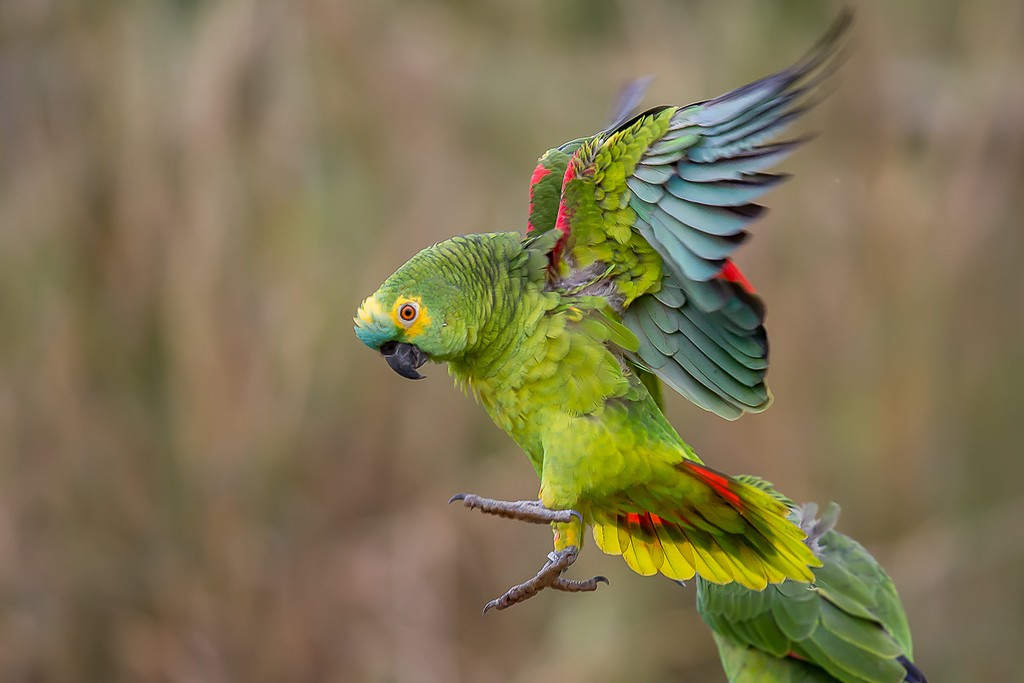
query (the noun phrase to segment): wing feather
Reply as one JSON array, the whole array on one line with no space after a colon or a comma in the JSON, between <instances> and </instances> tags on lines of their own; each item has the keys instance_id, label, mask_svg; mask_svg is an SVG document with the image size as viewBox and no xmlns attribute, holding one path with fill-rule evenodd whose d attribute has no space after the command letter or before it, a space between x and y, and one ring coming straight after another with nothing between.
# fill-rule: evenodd
<instances>
[{"instance_id":1,"label":"wing feather","mask_svg":"<svg viewBox=\"0 0 1024 683\"><path fill-rule=\"evenodd\" d=\"M763 302L732 262L735 251L747 240L752 223L764 215L765 208L756 202L790 176L766 171L807 141L807 137L776 142L777 136L816 104L822 85L840 62L840 48L852 18L844 12L824 37L802 58L786 69L709 100L682 107L656 107L631 116L630 109L639 102L647 81L637 81L624 89L611 126L591 138L572 141L545 156L548 165L535 172L537 192L564 167L558 204L531 209L531 226L551 225L563 234L551 253L553 286L579 287L574 275L596 263L606 267L602 278L614 284L618 309L625 309L624 321L641 340L635 361L698 405L729 419L768 408L771 399L764 379L769 361ZM566 167L554 164L567 157ZM665 316L678 320L667 326Z\"/></svg>"}]
</instances>

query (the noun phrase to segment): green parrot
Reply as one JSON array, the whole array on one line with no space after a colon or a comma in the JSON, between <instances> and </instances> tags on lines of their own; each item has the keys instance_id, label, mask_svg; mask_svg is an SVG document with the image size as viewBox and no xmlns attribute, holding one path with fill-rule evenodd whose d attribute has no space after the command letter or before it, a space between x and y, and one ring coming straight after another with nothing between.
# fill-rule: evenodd
<instances>
[{"instance_id":1,"label":"green parrot","mask_svg":"<svg viewBox=\"0 0 1024 683\"><path fill-rule=\"evenodd\" d=\"M765 680L783 683L812 683L840 681L844 683L926 683L926 677L912 661L911 633L893 582L871 555L855 540L833 529L840 509L833 503L818 520L816 506L810 503L799 508L761 479L742 475L736 479L763 489L788 506L791 520L808 533L807 542L824 563L816 570L814 583L790 581L757 592L735 585L719 585L697 578L697 610L713 633L728 680L732 683L758 683Z\"/></svg>"},{"instance_id":2,"label":"green parrot","mask_svg":"<svg viewBox=\"0 0 1024 683\"><path fill-rule=\"evenodd\" d=\"M804 533L787 519L788 508L768 494L707 467L665 418L658 404L660 379L702 407L729 419L765 409L771 400L763 378L768 364L763 303L729 257L764 208L752 202L785 177L761 172L793 150L801 141L770 142L809 106L806 96L830 73L851 18L845 13L812 51L792 67L711 100L683 107L661 106L630 117L643 85L628 90L613 124L597 135L568 142L543 154L531 179L527 237L511 232L459 236L424 249L396 271L359 308L354 319L357 338L381 354L396 373L416 380L425 361L446 362L457 384L475 396L496 423L526 452L540 480L539 500L506 502L461 493L453 499L483 512L553 526L554 550L538 573L484 607L504 609L546 589L593 591L604 577L575 581L560 576L576 559L588 525L603 552L620 555L637 573L686 580L697 574L714 583L738 583L755 591L786 580L811 581L818 560L803 542Z\"/></svg>"}]
</instances>

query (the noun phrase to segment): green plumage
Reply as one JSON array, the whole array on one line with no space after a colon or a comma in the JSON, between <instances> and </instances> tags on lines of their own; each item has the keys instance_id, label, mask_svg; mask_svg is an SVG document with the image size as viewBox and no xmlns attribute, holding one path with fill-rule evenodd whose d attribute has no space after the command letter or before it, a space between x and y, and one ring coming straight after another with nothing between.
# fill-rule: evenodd
<instances>
[{"instance_id":1,"label":"green plumage","mask_svg":"<svg viewBox=\"0 0 1024 683\"><path fill-rule=\"evenodd\" d=\"M575 141L547 151L538 162L538 167L530 187L530 209L527 225L530 231L544 232L554 227L562 190L562 179L571 156L579 146L579 142Z\"/></svg>"},{"instance_id":2,"label":"green plumage","mask_svg":"<svg viewBox=\"0 0 1024 683\"><path fill-rule=\"evenodd\" d=\"M734 250L748 239L747 229L764 211L755 201L789 176L763 173L801 144L799 140L767 144L809 108L805 98L833 68L835 53L851 18L847 13L805 58L788 69L711 100L683 107L656 107L629 119L623 107L638 100L636 86L626 92L612 126L593 136L551 149L541 159L531 187L530 231L556 230L564 234L552 258L552 272L569 284L596 263L604 267L600 281L614 287L614 303L625 311L625 323L641 340L634 360L698 405L728 419L768 408L772 398L765 382L768 352L764 303L731 261ZM563 180L560 194L553 193L554 177ZM671 289L670 301L658 292Z\"/></svg>"},{"instance_id":3,"label":"green plumage","mask_svg":"<svg viewBox=\"0 0 1024 683\"><path fill-rule=\"evenodd\" d=\"M810 664L792 659L781 659L752 648L736 644L715 632L713 636L718 648L724 671L730 683L835 683L836 679L828 675L825 671Z\"/></svg>"},{"instance_id":4,"label":"green plumage","mask_svg":"<svg viewBox=\"0 0 1024 683\"><path fill-rule=\"evenodd\" d=\"M697 579L697 609L713 632L727 676L732 683L760 681L841 681L846 683L924 682L924 677L912 663L911 635L893 581L858 542L832 529L839 508L832 506L826 520L813 519L814 507L798 508L789 502L792 520L811 532L809 542L819 546L823 566L816 569L814 583L789 581L757 593L735 585L720 586ZM751 478L739 477L770 492L770 484Z\"/></svg>"},{"instance_id":5,"label":"green plumage","mask_svg":"<svg viewBox=\"0 0 1024 683\"><path fill-rule=\"evenodd\" d=\"M357 316L357 334L372 347L386 350L388 344L412 344L436 361L446 361L457 382L472 392L497 424L524 449L541 479L540 499L547 508L579 510L604 550L623 555L632 568L643 574L663 573L677 579L691 578L696 571L716 582L738 581L755 589L789 577L809 579L814 557L802 542L803 532L785 520L786 507L760 491L708 470L669 424L626 356L640 348L637 336L622 324L620 315L606 297L550 287L546 265L553 234L523 241L514 232L454 238L423 251L398 270L361 308ZM556 548L582 544L578 528L556 524ZM398 314L409 301L418 302L418 320L405 323Z\"/></svg>"},{"instance_id":6,"label":"green plumage","mask_svg":"<svg viewBox=\"0 0 1024 683\"><path fill-rule=\"evenodd\" d=\"M603 551L621 555L636 572L686 580L697 574L714 583L738 583L756 590L789 579L811 581L817 560L802 541L804 534L786 518L789 509L767 493L706 468L660 412L656 376L703 407L729 418L766 408L771 398L764 383L767 354L763 304L728 258L761 208L751 202L780 179L759 172L793 145L758 146L800 113L799 97L811 86L806 79L828 62L847 22L841 20L833 33L800 64L715 99L687 107L658 107L628 118L638 91L627 92L611 127L591 137L572 141L545 153L532 176L528 239L509 233L457 237L422 251L396 272L358 310L355 333L404 377L420 378L416 370L426 359L447 363L457 382L475 395L497 425L522 446L540 478L540 502L549 509L579 511ZM556 551L580 546L582 530L577 523L554 523Z\"/></svg>"}]
</instances>

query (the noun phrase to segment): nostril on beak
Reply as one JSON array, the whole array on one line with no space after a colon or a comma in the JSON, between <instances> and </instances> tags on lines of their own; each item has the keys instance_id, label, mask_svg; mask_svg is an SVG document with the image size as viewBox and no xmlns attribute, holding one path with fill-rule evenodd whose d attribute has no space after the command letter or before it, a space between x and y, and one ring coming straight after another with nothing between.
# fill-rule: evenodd
<instances>
[{"instance_id":1,"label":"nostril on beak","mask_svg":"<svg viewBox=\"0 0 1024 683\"><path fill-rule=\"evenodd\" d=\"M387 356L392 355L397 352L398 343L394 341L389 341L382 344L379 348L379 352L383 355Z\"/></svg>"}]
</instances>

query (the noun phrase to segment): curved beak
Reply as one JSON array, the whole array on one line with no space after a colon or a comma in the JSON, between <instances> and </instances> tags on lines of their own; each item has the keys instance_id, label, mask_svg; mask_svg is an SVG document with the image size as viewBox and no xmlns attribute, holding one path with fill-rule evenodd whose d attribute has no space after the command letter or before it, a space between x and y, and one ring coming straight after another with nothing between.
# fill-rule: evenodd
<instances>
[{"instance_id":1,"label":"curved beak","mask_svg":"<svg viewBox=\"0 0 1024 683\"><path fill-rule=\"evenodd\" d=\"M425 378L417 370L429 359L428 355L412 344L391 341L384 344L379 348L380 352L390 367L397 373L406 378L415 380Z\"/></svg>"}]
</instances>

